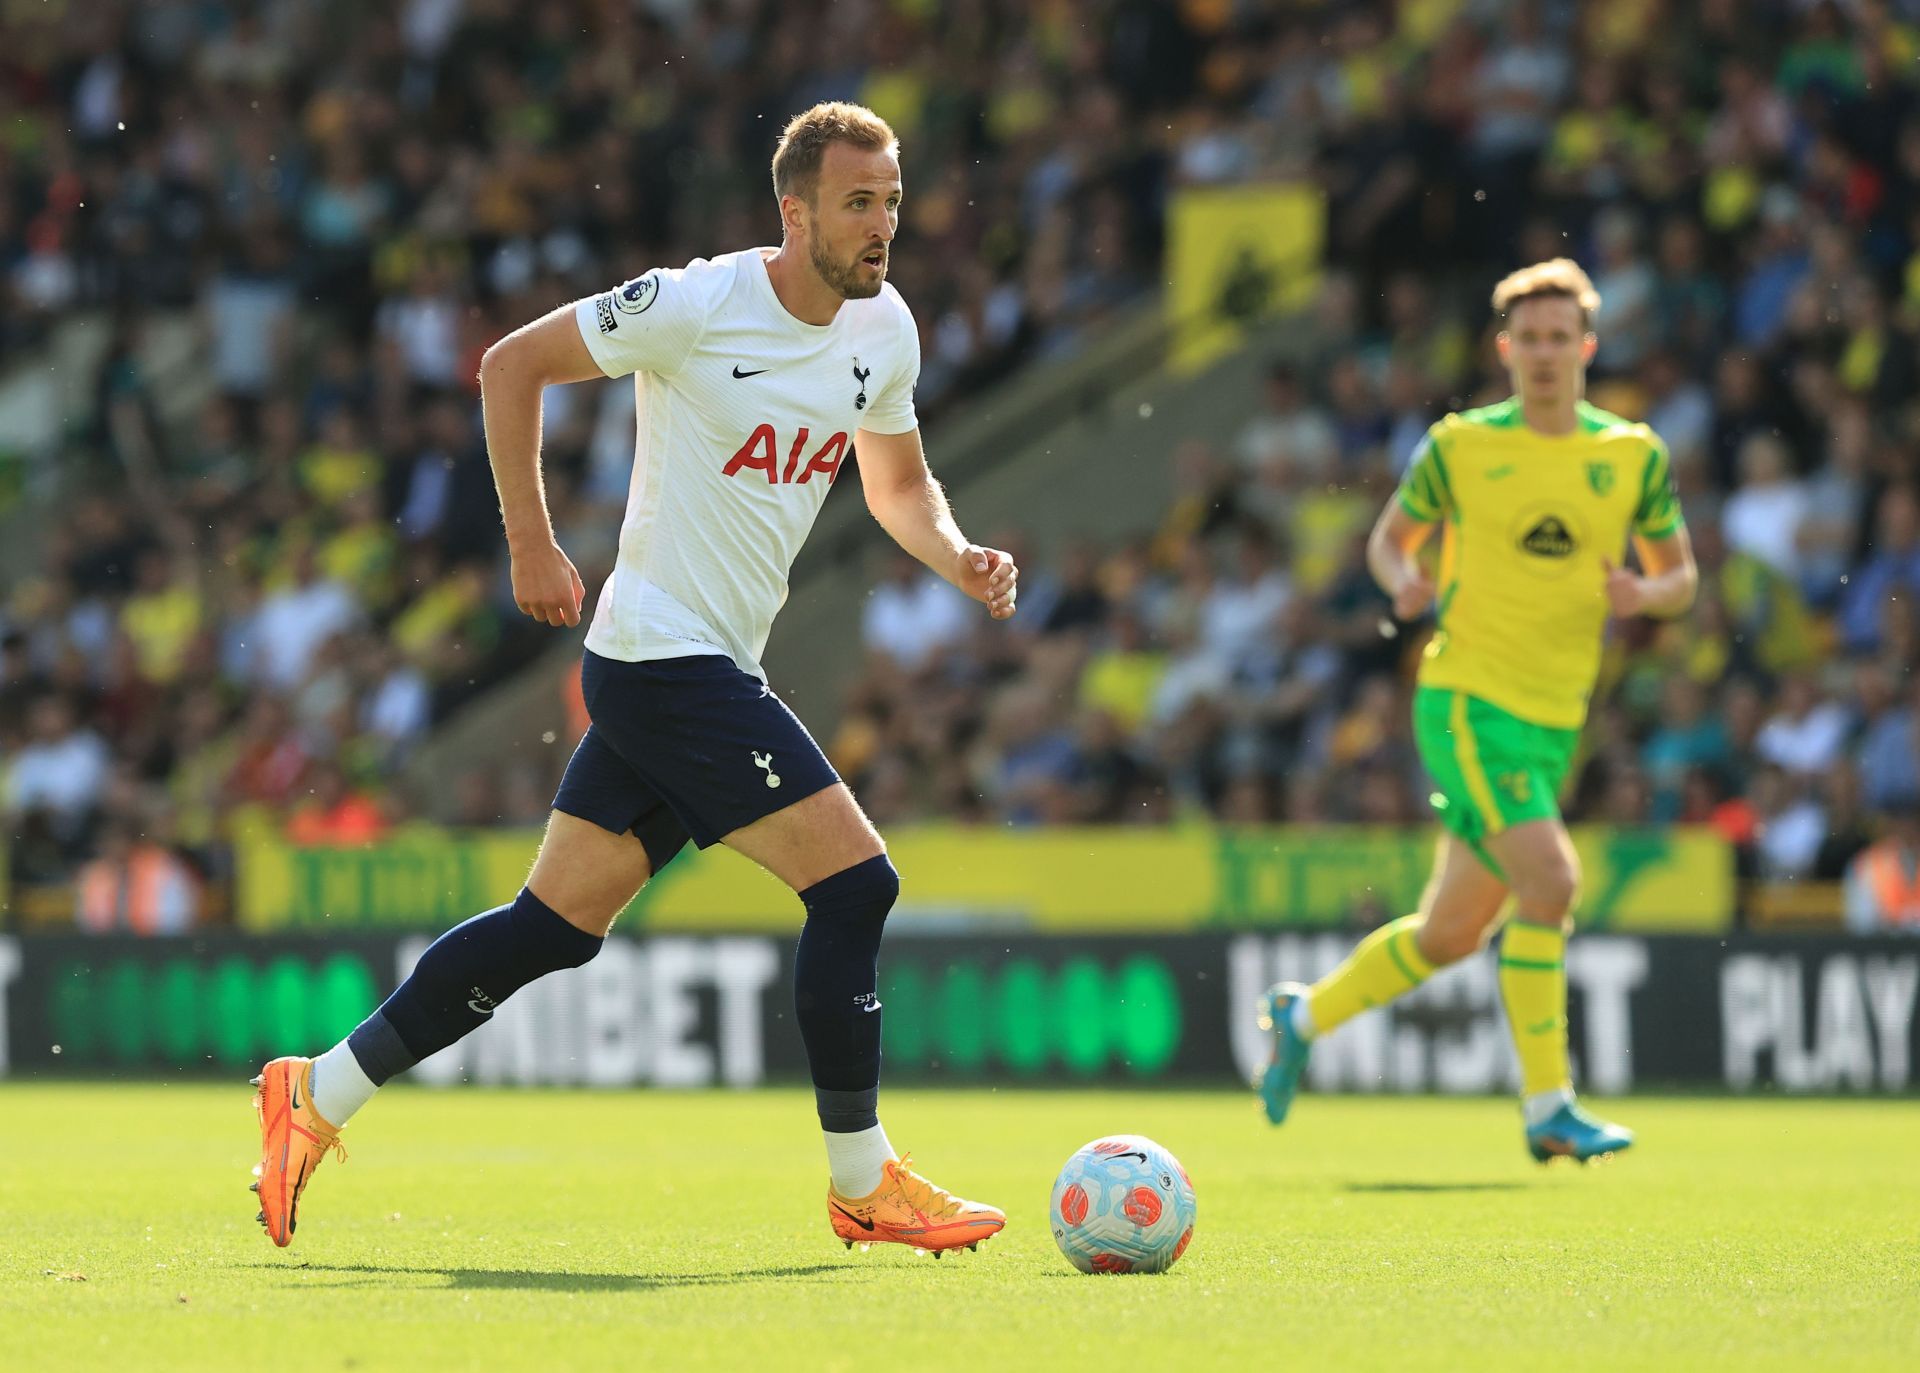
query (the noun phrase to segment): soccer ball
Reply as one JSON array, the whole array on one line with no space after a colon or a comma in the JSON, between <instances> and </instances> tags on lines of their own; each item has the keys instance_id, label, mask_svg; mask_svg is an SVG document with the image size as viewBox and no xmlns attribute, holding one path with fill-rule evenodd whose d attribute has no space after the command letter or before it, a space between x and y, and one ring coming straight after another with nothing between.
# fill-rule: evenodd
<instances>
[{"instance_id":1,"label":"soccer ball","mask_svg":"<svg viewBox=\"0 0 1920 1373\"><path fill-rule=\"evenodd\" d=\"M1049 1210L1052 1231L1059 1249L1076 1268L1087 1273L1156 1273L1165 1271L1183 1254L1192 1238L1197 1204L1191 1180L1172 1153L1141 1135L1115 1135L1095 1140L1075 1152L1067 1161L1054 1184Z\"/></svg>"}]
</instances>

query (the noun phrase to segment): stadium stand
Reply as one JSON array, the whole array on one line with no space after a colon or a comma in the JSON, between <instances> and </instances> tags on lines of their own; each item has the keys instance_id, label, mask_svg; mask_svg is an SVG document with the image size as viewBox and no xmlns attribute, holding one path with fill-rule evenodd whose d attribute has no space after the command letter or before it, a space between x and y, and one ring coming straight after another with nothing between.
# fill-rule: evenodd
<instances>
[{"instance_id":1,"label":"stadium stand","mask_svg":"<svg viewBox=\"0 0 1920 1373\"><path fill-rule=\"evenodd\" d=\"M14 133L0 149L0 358L24 369L74 320L100 320L85 416L51 458L16 455L16 529L40 528L38 575L13 581L0 660L0 730L15 887L72 895L142 836L186 860L217 915L225 834L243 807L348 843L426 811L471 823L538 822L558 763L485 762L430 797L391 784L410 751L456 708L495 687L535 642L513 618L469 380L480 350L510 324L700 245L765 239L768 130L810 99L843 94L879 107L906 139L909 202L894 275L923 325L922 411L936 437L1017 373L1082 351L1158 282L1167 199L1187 187L1308 178L1327 195L1330 270L1232 432L1156 429L1170 499L1155 524L1037 548L1014 635L950 631L940 587L886 575L866 610L866 663L822 724L833 757L881 824L931 817L1011 824L1418 820L1426 788L1406 732L1410 634L1386 637L1359 543L1423 426L1444 410L1496 397L1484 292L1512 263L1568 253L1590 266L1604 301L1591 399L1666 436L1704 572L1700 606L1682 623L1617 625L1570 816L1715 825L1753 876L1813 883L1823 919L1860 854L1920 799L1919 584L1920 128L1914 15L1900 4L1282 4L578 5L419 0L370 14L375 40L317 64L331 31L318 4L76 5L24 23L0 70ZM549 393L556 522L591 586L611 556L630 443L630 391L617 385ZM157 372L147 340L184 311L204 330L191 367ZM172 927L173 875L148 862L154 928Z\"/></svg>"}]
</instances>

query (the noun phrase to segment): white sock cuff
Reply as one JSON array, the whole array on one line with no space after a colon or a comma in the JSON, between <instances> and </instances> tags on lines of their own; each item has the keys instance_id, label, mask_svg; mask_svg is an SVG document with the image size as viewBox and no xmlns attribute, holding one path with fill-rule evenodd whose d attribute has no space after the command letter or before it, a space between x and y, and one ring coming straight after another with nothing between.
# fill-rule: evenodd
<instances>
[{"instance_id":1,"label":"white sock cuff","mask_svg":"<svg viewBox=\"0 0 1920 1373\"><path fill-rule=\"evenodd\" d=\"M884 1177L884 1165L896 1156L882 1125L877 1124L864 1130L846 1133L823 1132L834 1190L851 1200L865 1197L879 1187Z\"/></svg>"},{"instance_id":2,"label":"white sock cuff","mask_svg":"<svg viewBox=\"0 0 1920 1373\"><path fill-rule=\"evenodd\" d=\"M1310 1041L1316 1037L1318 1032L1312 1016L1309 998L1304 995L1298 995L1289 1003L1288 1013L1291 1027L1302 1039Z\"/></svg>"},{"instance_id":3,"label":"white sock cuff","mask_svg":"<svg viewBox=\"0 0 1920 1373\"><path fill-rule=\"evenodd\" d=\"M312 1088L314 1108L324 1120L339 1129L379 1090L357 1060L347 1040L342 1041L314 1060Z\"/></svg>"},{"instance_id":4,"label":"white sock cuff","mask_svg":"<svg viewBox=\"0 0 1920 1373\"><path fill-rule=\"evenodd\" d=\"M1530 1127L1537 1126L1547 1120L1564 1105L1571 1105L1575 1098L1572 1090L1561 1088L1522 1097L1523 1113L1526 1125Z\"/></svg>"}]
</instances>

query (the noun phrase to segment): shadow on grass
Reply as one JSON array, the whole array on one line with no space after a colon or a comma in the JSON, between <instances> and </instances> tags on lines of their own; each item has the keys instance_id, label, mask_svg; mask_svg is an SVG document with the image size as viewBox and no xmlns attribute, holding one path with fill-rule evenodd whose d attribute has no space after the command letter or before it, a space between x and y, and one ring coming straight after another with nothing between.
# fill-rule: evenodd
<instances>
[{"instance_id":1,"label":"shadow on grass","mask_svg":"<svg viewBox=\"0 0 1920 1373\"><path fill-rule=\"evenodd\" d=\"M289 1273L342 1275L343 1281L305 1281L303 1287L367 1287L385 1277L443 1277L447 1288L462 1289L576 1292L631 1291L712 1286L814 1278L821 1274L851 1272L846 1264L785 1265L716 1272L623 1274L524 1269L489 1269L425 1265L416 1267L350 1264L303 1263L282 1269Z\"/></svg>"},{"instance_id":2,"label":"shadow on grass","mask_svg":"<svg viewBox=\"0 0 1920 1373\"><path fill-rule=\"evenodd\" d=\"M1511 1181L1467 1182L1429 1182L1388 1181L1384 1182L1350 1182L1343 1184L1341 1190L1358 1194L1425 1194L1478 1193L1526 1190L1527 1184Z\"/></svg>"}]
</instances>

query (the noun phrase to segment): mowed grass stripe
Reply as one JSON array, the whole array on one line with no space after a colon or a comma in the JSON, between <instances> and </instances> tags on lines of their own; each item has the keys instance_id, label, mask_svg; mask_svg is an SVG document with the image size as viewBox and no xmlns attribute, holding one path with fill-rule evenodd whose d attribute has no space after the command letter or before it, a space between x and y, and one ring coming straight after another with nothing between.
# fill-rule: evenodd
<instances>
[{"instance_id":1,"label":"mowed grass stripe","mask_svg":"<svg viewBox=\"0 0 1920 1373\"><path fill-rule=\"evenodd\" d=\"M1920 1103L1638 1100L1604 1104L1641 1134L1637 1150L1602 1168L1538 1167L1522 1156L1516 1112L1505 1101L1306 1097L1284 1131L1267 1128L1250 1093L896 1091L884 1101L890 1134L936 1180L1009 1209L1009 1231L981 1251L936 1263L900 1252L846 1253L826 1228L824 1171L808 1093L392 1092L347 1131L351 1161L327 1163L309 1192L295 1246L275 1251L253 1222L250 1092L235 1086L0 1085L0 1369L255 1369L264 1339L302 1370L558 1367L964 1369L1129 1361L1145 1367L1538 1368L1548 1350L1583 1366L1694 1367L1737 1359L1745 1369L1904 1367L1920 1340L1913 1218L1920 1210ZM1044 1208L1055 1169L1082 1142L1120 1130L1159 1138L1193 1173L1201 1209L1193 1248L1161 1278L1084 1278L1054 1251Z\"/></svg>"}]
</instances>

